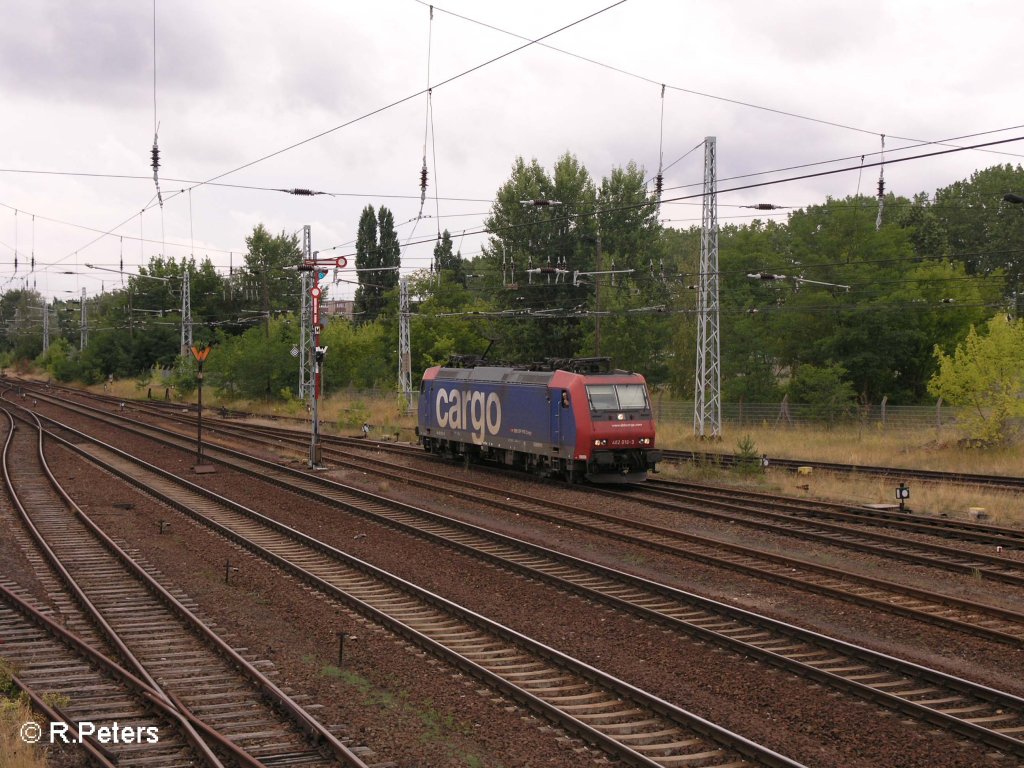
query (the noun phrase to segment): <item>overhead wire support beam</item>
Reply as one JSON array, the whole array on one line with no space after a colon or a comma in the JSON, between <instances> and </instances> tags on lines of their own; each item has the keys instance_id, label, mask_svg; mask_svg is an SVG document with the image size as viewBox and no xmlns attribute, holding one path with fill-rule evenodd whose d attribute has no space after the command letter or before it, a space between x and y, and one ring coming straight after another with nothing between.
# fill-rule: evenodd
<instances>
[{"instance_id":1,"label":"overhead wire support beam","mask_svg":"<svg viewBox=\"0 0 1024 768\"><path fill-rule=\"evenodd\" d=\"M629 274L633 273L635 269L622 269L618 270L589 271L573 271L573 285L578 287L581 278L604 275Z\"/></svg>"},{"instance_id":2,"label":"overhead wire support beam","mask_svg":"<svg viewBox=\"0 0 1024 768\"><path fill-rule=\"evenodd\" d=\"M694 433L701 438L721 439L719 299L718 235L717 219L716 137L706 137L705 142L705 171L702 209L701 254L697 315L698 329L694 403Z\"/></svg>"},{"instance_id":3,"label":"overhead wire support beam","mask_svg":"<svg viewBox=\"0 0 1024 768\"><path fill-rule=\"evenodd\" d=\"M765 272L748 273L747 277L752 279L764 281L789 280L793 280L798 286L801 284L810 284L842 289L847 292L851 289L849 285L831 283L831 282L813 280L805 278L802 276L790 276Z\"/></svg>"}]
</instances>

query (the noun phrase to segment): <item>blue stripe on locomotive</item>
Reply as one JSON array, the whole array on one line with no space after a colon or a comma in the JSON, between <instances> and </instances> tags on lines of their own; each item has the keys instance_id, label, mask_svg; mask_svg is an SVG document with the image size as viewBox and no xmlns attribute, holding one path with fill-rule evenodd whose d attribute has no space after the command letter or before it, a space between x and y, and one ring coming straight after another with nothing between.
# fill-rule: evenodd
<instances>
[{"instance_id":1,"label":"blue stripe on locomotive","mask_svg":"<svg viewBox=\"0 0 1024 768\"><path fill-rule=\"evenodd\" d=\"M504 382L440 379L435 378L425 383L418 407L420 432L431 437L484 446L571 458L574 452L577 432L572 410L560 406L561 389L549 389L545 383Z\"/></svg>"}]
</instances>

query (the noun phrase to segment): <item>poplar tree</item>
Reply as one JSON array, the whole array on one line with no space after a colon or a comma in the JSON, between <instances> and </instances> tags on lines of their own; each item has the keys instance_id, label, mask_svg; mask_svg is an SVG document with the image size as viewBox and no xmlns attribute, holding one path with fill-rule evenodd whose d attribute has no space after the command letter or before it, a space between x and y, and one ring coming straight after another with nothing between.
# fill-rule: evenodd
<instances>
[{"instance_id":1,"label":"poplar tree","mask_svg":"<svg viewBox=\"0 0 1024 768\"><path fill-rule=\"evenodd\" d=\"M356 242L356 252L355 265L359 284L354 294L354 311L357 322L366 322L373 319L376 314L377 295L375 285L376 272L369 271L379 266L378 259L377 222L373 205L367 205L363 210L359 220Z\"/></svg>"},{"instance_id":2,"label":"poplar tree","mask_svg":"<svg viewBox=\"0 0 1024 768\"><path fill-rule=\"evenodd\" d=\"M400 245L394 223L394 217L388 208L381 206L375 216L373 205L367 205L360 217L356 242L356 266L359 285L355 293L354 306L357 322L365 323L374 321L383 311L385 294L397 287L400 262Z\"/></svg>"}]
</instances>

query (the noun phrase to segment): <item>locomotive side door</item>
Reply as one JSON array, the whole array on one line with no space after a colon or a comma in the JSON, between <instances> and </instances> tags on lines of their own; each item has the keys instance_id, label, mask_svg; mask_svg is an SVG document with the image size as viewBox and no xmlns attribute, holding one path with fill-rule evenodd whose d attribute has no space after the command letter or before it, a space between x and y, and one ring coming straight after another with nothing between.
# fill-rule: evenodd
<instances>
[{"instance_id":1,"label":"locomotive side door","mask_svg":"<svg viewBox=\"0 0 1024 768\"><path fill-rule=\"evenodd\" d=\"M562 412L563 409L561 404L567 397L567 391L560 389L554 389L549 392L551 392L550 413L551 423L550 434L552 451L557 454L560 454L559 448L561 441L562 426L561 421L563 417Z\"/></svg>"},{"instance_id":2,"label":"locomotive side door","mask_svg":"<svg viewBox=\"0 0 1024 768\"><path fill-rule=\"evenodd\" d=\"M572 449L562 452L563 439L568 431L568 437L573 440L569 392L565 389L556 388L551 391L551 439L554 452L562 458L572 459Z\"/></svg>"}]
</instances>

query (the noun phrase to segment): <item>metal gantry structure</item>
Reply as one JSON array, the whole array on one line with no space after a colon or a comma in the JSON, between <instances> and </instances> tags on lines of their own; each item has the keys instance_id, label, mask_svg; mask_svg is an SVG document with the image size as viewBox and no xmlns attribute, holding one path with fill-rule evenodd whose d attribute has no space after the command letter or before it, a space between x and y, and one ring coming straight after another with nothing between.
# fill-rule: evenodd
<instances>
[{"instance_id":1,"label":"metal gantry structure","mask_svg":"<svg viewBox=\"0 0 1024 768\"><path fill-rule=\"evenodd\" d=\"M299 387L298 391L300 399L311 398L313 385L313 365L314 357L310 295L310 291L314 283L312 272L301 272L301 305L299 359ZM303 225L303 260L309 263L312 259L311 238L311 225Z\"/></svg>"},{"instance_id":2,"label":"metal gantry structure","mask_svg":"<svg viewBox=\"0 0 1024 768\"><path fill-rule=\"evenodd\" d=\"M181 311L182 315L181 336L181 352L182 356L187 356L191 354L191 349L193 345L193 331L190 296L190 275L187 261L184 265L182 280L182 306Z\"/></svg>"},{"instance_id":3,"label":"metal gantry structure","mask_svg":"<svg viewBox=\"0 0 1024 768\"><path fill-rule=\"evenodd\" d=\"M406 403L406 408L411 410L413 401L412 386L410 328L410 307L408 277L401 277L399 281L400 290L399 299L399 385Z\"/></svg>"},{"instance_id":4,"label":"metal gantry structure","mask_svg":"<svg viewBox=\"0 0 1024 768\"><path fill-rule=\"evenodd\" d=\"M44 298L43 305L43 335L42 348L43 354L47 352L49 348L49 306L46 300Z\"/></svg>"},{"instance_id":5,"label":"metal gantry structure","mask_svg":"<svg viewBox=\"0 0 1024 768\"><path fill-rule=\"evenodd\" d=\"M84 351L88 343L87 307L86 300L86 290L83 286L81 290L80 343L80 351Z\"/></svg>"},{"instance_id":6,"label":"metal gantry structure","mask_svg":"<svg viewBox=\"0 0 1024 768\"><path fill-rule=\"evenodd\" d=\"M703 193L700 272L697 314L698 328L694 405L694 434L702 438L720 439L721 433L719 286L717 204L716 137L705 137L705 172Z\"/></svg>"}]
</instances>

